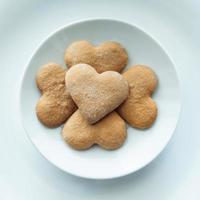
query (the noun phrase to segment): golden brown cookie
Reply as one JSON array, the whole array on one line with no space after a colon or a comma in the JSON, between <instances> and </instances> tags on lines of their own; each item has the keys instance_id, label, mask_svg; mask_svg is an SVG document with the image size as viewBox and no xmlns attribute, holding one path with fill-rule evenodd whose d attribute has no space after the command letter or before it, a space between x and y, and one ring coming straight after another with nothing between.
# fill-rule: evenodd
<instances>
[{"instance_id":1,"label":"golden brown cookie","mask_svg":"<svg viewBox=\"0 0 200 200\"><path fill-rule=\"evenodd\" d=\"M128 94L128 84L125 78L117 72L112 71L108 71L101 74L97 73L94 68L89 65L85 64L77 64L68 70L66 74L65 80L67 89L75 102L79 108L80 111L84 118L91 124L96 122L112 111L116 108L127 98Z\"/></svg>"},{"instance_id":2,"label":"golden brown cookie","mask_svg":"<svg viewBox=\"0 0 200 200\"><path fill-rule=\"evenodd\" d=\"M38 72L36 76L36 83L42 94L42 95L37 103L36 108L36 113L39 120L45 125L49 127L56 127L60 125L65 122L68 117L76 110L76 106L65 87L65 70L59 65L54 63L50 63L45 65L38 71Z\"/></svg>"},{"instance_id":3,"label":"golden brown cookie","mask_svg":"<svg viewBox=\"0 0 200 200\"><path fill-rule=\"evenodd\" d=\"M102 43L102 44L96 47L87 41L82 40L84 41L78 41L71 44L67 49L65 55L65 62L69 68L75 64L84 63L88 64L95 68L98 73L101 73L105 71L117 71L119 72L123 70L126 65L128 61L128 56L125 50L119 43L110 41Z\"/></svg>"},{"instance_id":4,"label":"golden brown cookie","mask_svg":"<svg viewBox=\"0 0 200 200\"><path fill-rule=\"evenodd\" d=\"M118 112L124 120L125 119L131 126L142 129L147 128L151 126L155 120L157 116L157 108L156 104L151 97L151 96L157 85L157 78L153 70L146 66L142 65L136 65L127 70L125 73L123 73L124 78L128 81L129 85L129 95L125 102L118 108Z\"/></svg>"},{"instance_id":5,"label":"golden brown cookie","mask_svg":"<svg viewBox=\"0 0 200 200\"><path fill-rule=\"evenodd\" d=\"M62 131L62 137L64 138L65 142L75 149L77 149L81 150L90 148L93 144L97 144L106 149L115 149L120 147L124 142L126 138L126 125L123 119L115 112L113 112L108 115L95 124L91 125L84 119L79 110L77 110L66 122Z\"/></svg>"}]
</instances>

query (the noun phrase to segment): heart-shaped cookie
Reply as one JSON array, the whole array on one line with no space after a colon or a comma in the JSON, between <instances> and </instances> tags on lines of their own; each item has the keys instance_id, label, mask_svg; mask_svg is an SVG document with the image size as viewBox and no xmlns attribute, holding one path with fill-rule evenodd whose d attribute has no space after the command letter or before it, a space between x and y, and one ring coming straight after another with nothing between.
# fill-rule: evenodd
<instances>
[{"instance_id":1,"label":"heart-shaped cookie","mask_svg":"<svg viewBox=\"0 0 200 200\"><path fill-rule=\"evenodd\" d=\"M128 81L130 90L129 95L125 102L121 105L119 106L118 111L118 112L122 118L126 120L131 126L142 129L147 128L148 128L152 125L155 120L157 116L157 108L156 104L152 98L151 97L151 96L157 85L158 81L156 75L153 70L146 66L142 65L137 65L130 68L124 73L123 72L123 77Z\"/></svg>"},{"instance_id":2,"label":"heart-shaped cookie","mask_svg":"<svg viewBox=\"0 0 200 200\"><path fill-rule=\"evenodd\" d=\"M127 98L129 90L128 83L125 78L117 72L109 71L99 74L96 72L94 68L89 65L85 64L77 64L68 70L65 77L65 81L68 92L69 91L72 98L75 102L84 118L91 124L96 122L112 111L116 108Z\"/></svg>"},{"instance_id":3,"label":"heart-shaped cookie","mask_svg":"<svg viewBox=\"0 0 200 200\"><path fill-rule=\"evenodd\" d=\"M126 126L124 120L115 112L113 112L108 115L104 118L95 124L91 125L84 119L79 110L77 110L68 120L65 124L63 129L62 132L62 136L64 139L66 143L67 143L72 147L80 150L87 149L93 145L93 144L97 144L106 149L115 149L120 147L124 142L126 138L127 133L126 132Z\"/></svg>"},{"instance_id":4,"label":"heart-shaped cookie","mask_svg":"<svg viewBox=\"0 0 200 200\"><path fill-rule=\"evenodd\" d=\"M67 49L65 55L65 61L67 65L69 68L75 64L84 63L88 64L95 68L98 73L101 73L105 71L116 71L120 72L126 65L128 60L128 56L125 50L119 43L110 41L103 43L100 45L96 47L92 45L92 44L88 42L83 40L84 41L78 41L71 44Z\"/></svg>"},{"instance_id":5,"label":"heart-shaped cookie","mask_svg":"<svg viewBox=\"0 0 200 200\"><path fill-rule=\"evenodd\" d=\"M66 71L59 65L54 63L50 63L41 67L36 76L36 83L42 94L42 95L37 103L36 108L36 113L39 120L45 125L49 127L55 127L59 126L66 121L69 116L76 110L76 106L71 97L65 86L65 75Z\"/></svg>"}]
</instances>

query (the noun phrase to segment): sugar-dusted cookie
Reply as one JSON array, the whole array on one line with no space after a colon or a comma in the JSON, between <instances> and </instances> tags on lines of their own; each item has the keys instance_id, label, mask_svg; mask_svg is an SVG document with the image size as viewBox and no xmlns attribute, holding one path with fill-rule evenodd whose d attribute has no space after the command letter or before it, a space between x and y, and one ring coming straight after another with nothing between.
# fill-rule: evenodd
<instances>
[{"instance_id":1,"label":"sugar-dusted cookie","mask_svg":"<svg viewBox=\"0 0 200 200\"><path fill-rule=\"evenodd\" d=\"M112 111L116 108L127 98L128 94L128 83L125 78L117 72L112 71L108 71L101 74L97 73L94 68L89 65L85 64L77 64L68 70L66 74L65 80L67 89L75 102L84 118L91 124L96 122Z\"/></svg>"},{"instance_id":2,"label":"sugar-dusted cookie","mask_svg":"<svg viewBox=\"0 0 200 200\"><path fill-rule=\"evenodd\" d=\"M123 119L115 112L113 112L108 115L95 124L92 125L87 122L81 114L79 110L77 110L66 122L62 131L62 137L64 138L65 142L75 149L84 150L82 149L87 149L93 145L93 144L97 144L106 149L115 149L120 147L124 142L126 138L126 125Z\"/></svg>"},{"instance_id":3,"label":"sugar-dusted cookie","mask_svg":"<svg viewBox=\"0 0 200 200\"><path fill-rule=\"evenodd\" d=\"M54 63L50 63L41 67L36 76L36 83L42 94L42 95L37 103L36 108L36 113L39 120L45 125L49 127L55 127L60 125L65 122L68 117L76 110L76 106L65 87L65 70L59 65Z\"/></svg>"},{"instance_id":4,"label":"sugar-dusted cookie","mask_svg":"<svg viewBox=\"0 0 200 200\"><path fill-rule=\"evenodd\" d=\"M65 55L65 61L67 65L69 68L75 64L84 63L88 64L95 68L98 73L101 73L105 71L117 71L119 72L123 70L123 69L126 65L128 61L128 56L125 50L119 43L110 41L102 43L101 45L95 47L90 43L88 41L82 40L84 41L77 41L71 44L67 49Z\"/></svg>"},{"instance_id":5,"label":"sugar-dusted cookie","mask_svg":"<svg viewBox=\"0 0 200 200\"><path fill-rule=\"evenodd\" d=\"M131 126L142 129L147 128L151 126L155 120L157 116L157 108L156 104L151 97L151 96L157 85L157 78L153 70L146 66L142 65L136 65L127 70L124 74L123 72L123 77L128 81L129 85L129 95L128 97L122 105L118 108L118 112L122 118L126 120Z\"/></svg>"}]
</instances>

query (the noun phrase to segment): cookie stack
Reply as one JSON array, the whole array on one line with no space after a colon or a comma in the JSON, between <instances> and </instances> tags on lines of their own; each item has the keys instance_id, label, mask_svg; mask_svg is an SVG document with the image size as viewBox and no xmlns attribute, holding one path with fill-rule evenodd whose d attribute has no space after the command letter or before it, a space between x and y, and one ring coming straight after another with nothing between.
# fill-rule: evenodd
<instances>
[{"instance_id":1,"label":"cookie stack","mask_svg":"<svg viewBox=\"0 0 200 200\"><path fill-rule=\"evenodd\" d=\"M120 72L126 67L128 60L128 56L126 51L118 42L106 42L96 47L86 41L79 41L71 44L67 49L65 53L65 62L68 68L68 71L63 68L59 65L54 63L47 64L41 67L36 76L36 83L42 94L36 106L36 114L41 123L48 127L57 127L65 123L62 132L63 139L72 147L79 150L90 148L93 144L97 144L106 149L115 149L120 147L126 139L127 134L125 121L133 127L141 129L148 128L152 125L156 118L157 114L157 107L151 96L157 85L157 79L155 74L149 67L142 65L138 65L131 67L121 75Z\"/></svg>"}]
</instances>

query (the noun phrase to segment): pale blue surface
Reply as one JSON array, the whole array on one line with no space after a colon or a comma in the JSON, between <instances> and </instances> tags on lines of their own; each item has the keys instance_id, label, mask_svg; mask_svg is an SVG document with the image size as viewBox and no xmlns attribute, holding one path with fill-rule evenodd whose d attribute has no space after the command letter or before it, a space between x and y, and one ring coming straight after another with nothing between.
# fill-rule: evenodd
<instances>
[{"instance_id":1,"label":"pale blue surface","mask_svg":"<svg viewBox=\"0 0 200 200\"><path fill-rule=\"evenodd\" d=\"M86 0L78 1L54 0L44 1L24 1L2 0L0 4L0 65L1 69L0 88L1 93L0 116L1 127L0 154L1 161L0 168L0 199L5 200L41 200L46 199L51 200L102 199L128 199L133 198L139 200L174 200L200 200L200 194L199 188L200 182L200 130L199 125L200 97L199 91L200 81L200 61L199 57L200 47L200 28L199 24L200 16L200 2L196 0L188 1L171 0L171 1L146 0L130 1L126 0L114 1L93 1ZM175 61L183 90L183 107L179 123L175 133L170 143L161 155L150 165L136 173L123 178L106 181L92 181L78 178L65 174L44 160L29 141L21 125L18 115L18 96L21 77L25 66L34 50L48 34L66 23L90 17L103 17L120 19L138 25L160 42Z\"/></svg>"}]
</instances>

